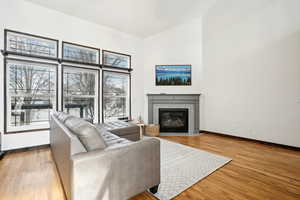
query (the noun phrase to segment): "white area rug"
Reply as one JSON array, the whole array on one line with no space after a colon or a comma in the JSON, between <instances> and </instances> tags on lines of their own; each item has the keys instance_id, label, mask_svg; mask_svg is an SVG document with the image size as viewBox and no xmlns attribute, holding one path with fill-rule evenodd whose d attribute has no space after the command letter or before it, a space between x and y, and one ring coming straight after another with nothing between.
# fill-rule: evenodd
<instances>
[{"instance_id":1,"label":"white area rug","mask_svg":"<svg viewBox=\"0 0 300 200\"><path fill-rule=\"evenodd\" d=\"M168 200L176 196L182 192L210 174L230 161L232 159L218 155L183 145L158 138L161 142L161 183L159 187L158 191L154 196L162 200Z\"/></svg>"}]
</instances>

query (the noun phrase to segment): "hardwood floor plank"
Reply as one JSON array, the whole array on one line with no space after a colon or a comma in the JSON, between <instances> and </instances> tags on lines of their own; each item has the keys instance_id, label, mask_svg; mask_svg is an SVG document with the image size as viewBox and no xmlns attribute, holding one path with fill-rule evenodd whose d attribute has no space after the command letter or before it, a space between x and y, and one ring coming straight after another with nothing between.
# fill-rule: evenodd
<instances>
[{"instance_id":1,"label":"hardwood floor plank","mask_svg":"<svg viewBox=\"0 0 300 200\"><path fill-rule=\"evenodd\" d=\"M174 198L174 200L300 200L300 152L295 150L278 146L265 144L258 142L209 133L198 136L186 137L162 137L162 138L200 149L232 158L232 161ZM61 183L49 148L25 152L13 153L8 153L0 163L0 200L64 200L65 198ZM130 199L131 200L157 200L150 193L145 192Z\"/></svg>"},{"instance_id":2,"label":"hardwood floor plank","mask_svg":"<svg viewBox=\"0 0 300 200\"><path fill-rule=\"evenodd\" d=\"M48 200L52 200L56 199L63 200L65 199L63 190L61 185L60 180L53 161L50 149L41 149L32 151L15 153L10 153L6 155L4 159L0 163L0 178L1 182L0 187L0 200L39 200L43 199Z\"/></svg>"}]
</instances>

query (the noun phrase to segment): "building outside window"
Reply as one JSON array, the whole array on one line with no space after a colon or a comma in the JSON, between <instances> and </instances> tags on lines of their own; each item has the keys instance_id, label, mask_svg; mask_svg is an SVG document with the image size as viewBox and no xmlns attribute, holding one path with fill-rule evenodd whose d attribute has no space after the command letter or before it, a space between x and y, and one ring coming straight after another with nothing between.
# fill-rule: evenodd
<instances>
[{"instance_id":1,"label":"building outside window","mask_svg":"<svg viewBox=\"0 0 300 200\"><path fill-rule=\"evenodd\" d=\"M63 108L62 110L67 113L84 119L94 123L98 122L99 108L98 103L99 105L99 83L98 85L99 70L95 69L84 68L69 66L63 66Z\"/></svg>"},{"instance_id":2,"label":"building outside window","mask_svg":"<svg viewBox=\"0 0 300 200\"><path fill-rule=\"evenodd\" d=\"M103 82L102 86L103 92L103 120L106 121L111 121L130 117L130 74L128 73L117 72L107 71L103 70Z\"/></svg>"},{"instance_id":3,"label":"building outside window","mask_svg":"<svg viewBox=\"0 0 300 200\"><path fill-rule=\"evenodd\" d=\"M57 65L55 64L13 59L7 59L6 64L6 131L9 132L49 128L50 110L56 110L57 104Z\"/></svg>"}]
</instances>

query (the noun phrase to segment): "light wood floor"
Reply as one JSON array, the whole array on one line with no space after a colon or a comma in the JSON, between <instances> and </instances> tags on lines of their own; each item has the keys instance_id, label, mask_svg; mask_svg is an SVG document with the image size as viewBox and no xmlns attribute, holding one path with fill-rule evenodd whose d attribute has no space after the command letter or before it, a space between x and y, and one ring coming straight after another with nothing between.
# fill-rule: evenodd
<instances>
[{"instance_id":1,"label":"light wood floor","mask_svg":"<svg viewBox=\"0 0 300 200\"><path fill-rule=\"evenodd\" d=\"M175 200L238 200L300 200L300 152L295 150L285 148L236 138L212 134L202 134L204 135L191 137L163 137L163 138L204 150L229 157L234 160L176 197ZM0 163L0 200L61 200L65 199L61 184L54 164L51 155L51 150L48 148L19 153L9 153ZM156 199L146 192L134 197L129 200L154 200Z\"/></svg>"}]
</instances>

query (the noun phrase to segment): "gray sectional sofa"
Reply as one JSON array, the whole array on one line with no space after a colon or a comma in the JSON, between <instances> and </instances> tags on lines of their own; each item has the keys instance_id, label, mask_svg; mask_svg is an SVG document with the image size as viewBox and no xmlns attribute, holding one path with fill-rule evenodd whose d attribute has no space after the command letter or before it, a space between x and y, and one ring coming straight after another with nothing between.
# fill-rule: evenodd
<instances>
[{"instance_id":1,"label":"gray sectional sofa","mask_svg":"<svg viewBox=\"0 0 300 200\"><path fill-rule=\"evenodd\" d=\"M159 140L152 138L134 142L114 134L103 128L98 128L90 123L76 117L59 112L51 113L50 128L50 142L53 157L60 175L67 199L78 200L124 200L145 191L149 188L152 193L156 192L160 183L160 144Z\"/></svg>"}]
</instances>

